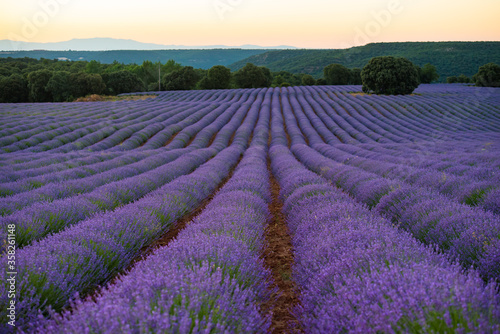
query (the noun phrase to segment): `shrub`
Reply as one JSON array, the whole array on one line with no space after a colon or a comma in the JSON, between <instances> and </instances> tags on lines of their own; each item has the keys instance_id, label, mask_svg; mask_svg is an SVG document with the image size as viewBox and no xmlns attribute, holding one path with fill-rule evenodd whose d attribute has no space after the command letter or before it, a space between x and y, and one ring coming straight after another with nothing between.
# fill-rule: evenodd
<instances>
[{"instance_id":1,"label":"shrub","mask_svg":"<svg viewBox=\"0 0 500 334\"><path fill-rule=\"evenodd\" d=\"M412 62L404 58L398 58L390 56L373 57L363 69L361 74L363 85L363 92L367 93L399 95L400 94L411 94L419 84L419 78L417 69Z\"/></svg>"},{"instance_id":2,"label":"shrub","mask_svg":"<svg viewBox=\"0 0 500 334\"><path fill-rule=\"evenodd\" d=\"M480 67L478 72L475 76L475 85L483 87L500 87L500 66L494 63L489 63Z\"/></svg>"},{"instance_id":3,"label":"shrub","mask_svg":"<svg viewBox=\"0 0 500 334\"><path fill-rule=\"evenodd\" d=\"M324 77L328 85L347 85L349 82L351 74L350 70L344 66L339 64L330 64L324 68L323 73L324 71Z\"/></svg>"}]
</instances>

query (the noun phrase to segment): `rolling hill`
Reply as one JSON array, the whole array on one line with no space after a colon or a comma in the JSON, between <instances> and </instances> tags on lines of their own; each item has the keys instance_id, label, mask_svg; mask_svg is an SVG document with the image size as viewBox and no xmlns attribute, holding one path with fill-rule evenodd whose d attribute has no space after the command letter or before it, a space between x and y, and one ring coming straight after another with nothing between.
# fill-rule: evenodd
<instances>
[{"instance_id":1,"label":"rolling hill","mask_svg":"<svg viewBox=\"0 0 500 334\"><path fill-rule=\"evenodd\" d=\"M468 76L474 75L480 66L490 62L500 63L500 42L404 42L402 43L373 43L363 46L344 49L312 50L308 49L271 51L253 55L248 58L239 61L229 66L233 71L239 69L249 62L261 66L265 66L274 71L288 71L294 73L307 73L317 77L321 77L323 68L327 65L333 63L338 63L350 68L362 68L372 57L389 55L408 58L417 65L421 66L429 62L436 66L440 75L440 81L445 81L448 76L464 74Z\"/></svg>"}]
</instances>

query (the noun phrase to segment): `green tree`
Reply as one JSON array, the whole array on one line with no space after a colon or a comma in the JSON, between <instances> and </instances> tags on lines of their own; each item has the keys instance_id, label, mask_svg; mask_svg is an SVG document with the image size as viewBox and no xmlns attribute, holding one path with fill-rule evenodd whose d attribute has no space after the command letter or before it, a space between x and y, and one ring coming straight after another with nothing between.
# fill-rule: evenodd
<instances>
[{"instance_id":1,"label":"green tree","mask_svg":"<svg viewBox=\"0 0 500 334\"><path fill-rule=\"evenodd\" d=\"M338 64L331 64L326 66L323 70L324 77L328 85L348 85L350 77L350 73L349 69L342 65Z\"/></svg>"},{"instance_id":2,"label":"green tree","mask_svg":"<svg viewBox=\"0 0 500 334\"><path fill-rule=\"evenodd\" d=\"M236 85L240 88L254 88L269 87L272 82L272 74L267 68L259 67L251 63L247 63L244 67L239 70L235 75L235 79Z\"/></svg>"},{"instance_id":3,"label":"green tree","mask_svg":"<svg viewBox=\"0 0 500 334\"><path fill-rule=\"evenodd\" d=\"M102 78L106 86L106 90L107 94L114 95L123 94L121 93L139 92L144 90L143 82L138 76L133 73L126 70L122 70L120 71L103 74Z\"/></svg>"},{"instance_id":4,"label":"green tree","mask_svg":"<svg viewBox=\"0 0 500 334\"><path fill-rule=\"evenodd\" d=\"M312 86L316 84L316 81L312 75L308 74L307 74L302 77L302 85L307 86Z\"/></svg>"},{"instance_id":5,"label":"green tree","mask_svg":"<svg viewBox=\"0 0 500 334\"><path fill-rule=\"evenodd\" d=\"M458 81L458 80L457 76L450 76L448 77L447 78L447 83L457 83Z\"/></svg>"},{"instance_id":6,"label":"green tree","mask_svg":"<svg viewBox=\"0 0 500 334\"><path fill-rule=\"evenodd\" d=\"M180 70L183 68L181 64L178 63L173 60L168 60L165 64L161 66L161 75L165 75L173 72L174 71Z\"/></svg>"},{"instance_id":7,"label":"green tree","mask_svg":"<svg viewBox=\"0 0 500 334\"><path fill-rule=\"evenodd\" d=\"M112 64L107 66L103 73L110 73L120 71L125 69L125 65L122 64L115 60Z\"/></svg>"},{"instance_id":8,"label":"green tree","mask_svg":"<svg viewBox=\"0 0 500 334\"><path fill-rule=\"evenodd\" d=\"M279 87L284 81L285 83L285 80L281 74L279 74L274 76L273 83L272 82L273 87Z\"/></svg>"},{"instance_id":9,"label":"green tree","mask_svg":"<svg viewBox=\"0 0 500 334\"><path fill-rule=\"evenodd\" d=\"M205 89L228 89L230 85L231 77L231 73L230 69L224 66L220 65L216 65L208 70L207 75L200 83L200 88Z\"/></svg>"},{"instance_id":10,"label":"green tree","mask_svg":"<svg viewBox=\"0 0 500 334\"><path fill-rule=\"evenodd\" d=\"M87 76L87 83L88 93L86 94L102 94L106 91L106 86L103 80L101 75L97 74L90 74L88 75Z\"/></svg>"},{"instance_id":11,"label":"green tree","mask_svg":"<svg viewBox=\"0 0 500 334\"><path fill-rule=\"evenodd\" d=\"M78 73L72 73L69 78L70 88L70 95L76 98L85 96L91 94L101 94L105 92L106 86L100 74L90 74L83 72Z\"/></svg>"},{"instance_id":12,"label":"green tree","mask_svg":"<svg viewBox=\"0 0 500 334\"><path fill-rule=\"evenodd\" d=\"M144 87L148 87L151 83L155 83L158 89L159 64L159 63L154 64L150 61L145 61L144 60L141 66L137 66L132 72L138 76L142 81Z\"/></svg>"},{"instance_id":13,"label":"green tree","mask_svg":"<svg viewBox=\"0 0 500 334\"><path fill-rule=\"evenodd\" d=\"M439 75L435 66L429 63L426 63L422 68L418 67L419 77L420 82L426 84L428 84L439 79Z\"/></svg>"},{"instance_id":14,"label":"green tree","mask_svg":"<svg viewBox=\"0 0 500 334\"><path fill-rule=\"evenodd\" d=\"M199 77L195 70L190 66L186 66L179 70L176 70L168 74L163 77L163 84L166 90L189 90L194 89L198 81Z\"/></svg>"},{"instance_id":15,"label":"green tree","mask_svg":"<svg viewBox=\"0 0 500 334\"><path fill-rule=\"evenodd\" d=\"M262 66L258 67L260 68L264 75L266 81L265 82L265 86L263 87L270 87L272 83L273 79L273 77L272 73L269 68Z\"/></svg>"},{"instance_id":16,"label":"green tree","mask_svg":"<svg viewBox=\"0 0 500 334\"><path fill-rule=\"evenodd\" d=\"M6 66L0 66L0 76L9 77L12 73L11 68Z\"/></svg>"},{"instance_id":17,"label":"green tree","mask_svg":"<svg viewBox=\"0 0 500 334\"><path fill-rule=\"evenodd\" d=\"M359 68L352 68L351 70L350 68L350 73L349 84L354 85L360 85L362 84L361 73L361 69Z\"/></svg>"},{"instance_id":18,"label":"green tree","mask_svg":"<svg viewBox=\"0 0 500 334\"><path fill-rule=\"evenodd\" d=\"M471 81L471 79L465 75L463 74L461 74L461 75L457 77L457 82L460 83L470 83Z\"/></svg>"},{"instance_id":19,"label":"green tree","mask_svg":"<svg viewBox=\"0 0 500 334\"><path fill-rule=\"evenodd\" d=\"M272 79L273 77L271 84L273 87L277 87L281 85L284 81L288 83L292 86L295 86L302 85L302 78L305 74L298 74L300 75L295 74L285 71L281 71L277 72L272 72Z\"/></svg>"},{"instance_id":20,"label":"green tree","mask_svg":"<svg viewBox=\"0 0 500 334\"><path fill-rule=\"evenodd\" d=\"M29 73L27 78L28 83L29 95L29 100L33 102L52 102L52 97L51 93L47 91L46 86L52 76L52 71L46 69L42 69Z\"/></svg>"},{"instance_id":21,"label":"green tree","mask_svg":"<svg viewBox=\"0 0 500 334\"><path fill-rule=\"evenodd\" d=\"M71 83L70 79L71 73L67 71L57 71L52 74L52 76L46 85L46 89L52 94L54 102L63 102L69 100L71 97L71 88L70 90Z\"/></svg>"},{"instance_id":22,"label":"green tree","mask_svg":"<svg viewBox=\"0 0 500 334\"><path fill-rule=\"evenodd\" d=\"M418 87L419 83L418 71L412 62L404 58L398 58L390 56L382 56L378 57L372 58L363 69L361 74L363 85L362 90L366 93L373 92L376 94L410 94Z\"/></svg>"},{"instance_id":23,"label":"green tree","mask_svg":"<svg viewBox=\"0 0 500 334\"><path fill-rule=\"evenodd\" d=\"M103 71L101 70L102 66L100 62L95 60L91 60L91 61L87 63L85 68L85 72L92 74L99 74Z\"/></svg>"},{"instance_id":24,"label":"green tree","mask_svg":"<svg viewBox=\"0 0 500 334\"><path fill-rule=\"evenodd\" d=\"M29 102L29 94L28 83L26 79L22 75L18 74L13 74L7 77L2 77L0 80L0 103L12 103Z\"/></svg>"},{"instance_id":25,"label":"green tree","mask_svg":"<svg viewBox=\"0 0 500 334\"><path fill-rule=\"evenodd\" d=\"M487 87L500 87L500 66L494 63L488 63L488 64L481 66L475 76L475 82L476 86Z\"/></svg>"},{"instance_id":26,"label":"green tree","mask_svg":"<svg viewBox=\"0 0 500 334\"><path fill-rule=\"evenodd\" d=\"M325 79L323 78L318 79L316 81L316 85L327 85L327 83Z\"/></svg>"},{"instance_id":27,"label":"green tree","mask_svg":"<svg viewBox=\"0 0 500 334\"><path fill-rule=\"evenodd\" d=\"M72 63L70 68L69 71L73 73L75 73L82 72L86 70L86 62L82 61L77 61Z\"/></svg>"}]
</instances>

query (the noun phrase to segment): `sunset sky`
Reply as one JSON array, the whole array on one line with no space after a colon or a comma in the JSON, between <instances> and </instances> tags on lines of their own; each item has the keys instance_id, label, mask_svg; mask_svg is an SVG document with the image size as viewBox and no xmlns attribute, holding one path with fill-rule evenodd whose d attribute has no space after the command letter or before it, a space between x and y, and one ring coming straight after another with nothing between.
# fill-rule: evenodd
<instances>
[{"instance_id":1,"label":"sunset sky","mask_svg":"<svg viewBox=\"0 0 500 334\"><path fill-rule=\"evenodd\" d=\"M148 43L187 45L233 45L254 44L264 46L286 45L304 48L342 48L376 42L407 41L500 41L500 0L494 0L357 0L353 1L311 0L306 1L290 0L189 0L182 1L164 0L125 1L107 0L0 0L0 39L10 39L34 42L56 42L79 38L106 37L130 39Z\"/></svg>"}]
</instances>

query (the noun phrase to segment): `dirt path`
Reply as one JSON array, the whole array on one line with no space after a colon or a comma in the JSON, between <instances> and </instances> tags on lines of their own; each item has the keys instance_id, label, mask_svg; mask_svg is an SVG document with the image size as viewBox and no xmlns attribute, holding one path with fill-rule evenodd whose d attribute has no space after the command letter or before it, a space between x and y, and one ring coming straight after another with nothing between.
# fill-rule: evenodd
<instances>
[{"instance_id":1,"label":"dirt path","mask_svg":"<svg viewBox=\"0 0 500 334\"><path fill-rule=\"evenodd\" d=\"M292 267L294 260L290 233L283 214L281 210L283 205L279 198L280 187L278 182L272 175L270 167L270 160L268 160L268 169L270 174L272 201L269 206L272 217L265 231L265 236L268 246L264 251L264 258L266 266L271 269L273 278L279 290L275 301L263 306L265 309L273 313L271 333L301 333L302 331L296 328L298 322L292 313L294 307L298 305L299 301L296 287L291 278Z\"/></svg>"}]
</instances>

